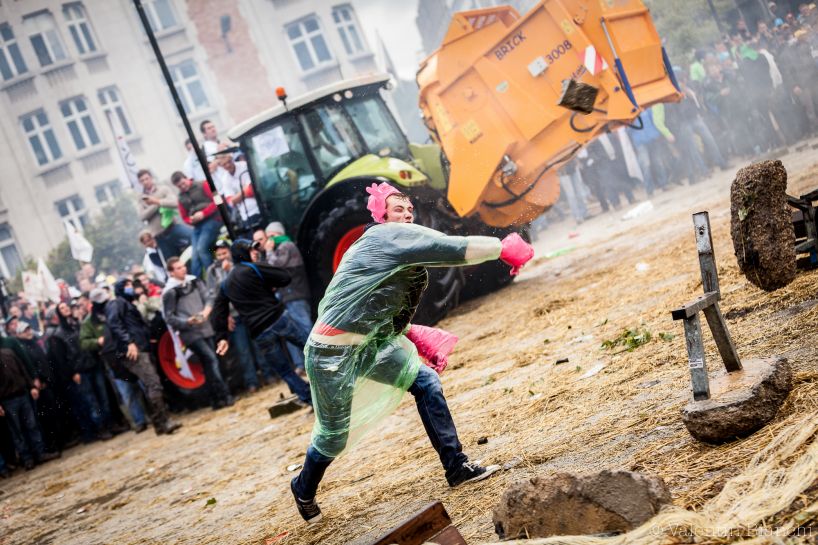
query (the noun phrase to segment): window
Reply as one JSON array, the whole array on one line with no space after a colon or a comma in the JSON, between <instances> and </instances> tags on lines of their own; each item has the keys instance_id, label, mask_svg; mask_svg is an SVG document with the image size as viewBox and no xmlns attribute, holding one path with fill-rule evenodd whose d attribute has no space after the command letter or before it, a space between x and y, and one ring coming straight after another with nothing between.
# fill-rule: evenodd
<instances>
[{"instance_id":1,"label":"window","mask_svg":"<svg viewBox=\"0 0 818 545\"><path fill-rule=\"evenodd\" d=\"M314 158L325 179L329 179L344 166L350 163L353 158L357 158L364 154L365 148L364 144L339 105L330 103L312 109L299 116Z\"/></svg>"},{"instance_id":2,"label":"window","mask_svg":"<svg viewBox=\"0 0 818 545\"><path fill-rule=\"evenodd\" d=\"M321 30L317 17L310 16L300 21L286 26L286 31L292 47L302 70L307 71L320 64L331 61L332 57Z\"/></svg>"},{"instance_id":3,"label":"window","mask_svg":"<svg viewBox=\"0 0 818 545\"><path fill-rule=\"evenodd\" d=\"M24 26L27 30L32 46L36 54L41 67L46 67L58 61L65 60L67 56L56 26L53 16L48 12L41 12L39 13L25 17L23 21Z\"/></svg>"},{"instance_id":4,"label":"window","mask_svg":"<svg viewBox=\"0 0 818 545\"><path fill-rule=\"evenodd\" d=\"M83 201L79 195L75 194L67 198L55 202L55 206L62 219L68 220L81 230L87 226L88 220L88 214Z\"/></svg>"},{"instance_id":5,"label":"window","mask_svg":"<svg viewBox=\"0 0 818 545\"><path fill-rule=\"evenodd\" d=\"M95 186L95 195L98 203L105 205L112 205L118 196L121 195L122 185L119 181L116 180Z\"/></svg>"},{"instance_id":6,"label":"window","mask_svg":"<svg viewBox=\"0 0 818 545\"><path fill-rule=\"evenodd\" d=\"M84 97L78 97L60 103L60 109L67 126L74 142L76 148L79 152L87 147L96 145L100 143L100 139L95 127L89 111L87 102Z\"/></svg>"},{"instance_id":7,"label":"window","mask_svg":"<svg viewBox=\"0 0 818 545\"><path fill-rule=\"evenodd\" d=\"M158 32L178 25L171 3L171 0L149 0L142 3L153 32Z\"/></svg>"},{"instance_id":8,"label":"window","mask_svg":"<svg viewBox=\"0 0 818 545\"><path fill-rule=\"evenodd\" d=\"M0 23L0 73L4 80L8 80L16 76L27 72L27 67L23 58L11 27L6 23Z\"/></svg>"},{"instance_id":9,"label":"window","mask_svg":"<svg viewBox=\"0 0 818 545\"><path fill-rule=\"evenodd\" d=\"M360 35L352 6L348 5L341 5L333 8L332 15L347 54L352 55L363 53L365 49L362 41Z\"/></svg>"},{"instance_id":10,"label":"window","mask_svg":"<svg viewBox=\"0 0 818 545\"><path fill-rule=\"evenodd\" d=\"M195 112L209 107L209 102L196 67L195 63L189 59L179 64L169 67L174 84L187 113Z\"/></svg>"},{"instance_id":11,"label":"window","mask_svg":"<svg viewBox=\"0 0 818 545\"><path fill-rule=\"evenodd\" d=\"M347 112L365 141L370 152L379 154L383 156L390 156L410 159L411 155L406 139L384 102L377 96L370 96L355 99L344 103Z\"/></svg>"},{"instance_id":12,"label":"window","mask_svg":"<svg viewBox=\"0 0 818 545\"><path fill-rule=\"evenodd\" d=\"M27 115L21 118L21 125L37 162L40 166L45 165L62 157L62 152L51 127L47 116L44 111L41 110Z\"/></svg>"},{"instance_id":13,"label":"window","mask_svg":"<svg viewBox=\"0 0 818 545\"><path fill-rule=\"evenodd\" d=\"M133 128L120 97L117 87L107 87L98 91L98 99L106 116L114 119L118 122L123 135L129 135L133 134Z\"/></svg>"},{"instance_id":14,"label":"window","mask_svg":"<svg viewBox=\"0 0 818 545\"><path fill-rule=\"evenodd\" d=\"M80 55L97 51L97 46L94 38L93 33L84 8L82 4L80 2L63 5L63 14L67 22L68 29Z\"/></svg>"},{"instance_id":15,"label":"window","mask_svg":"<svg viewBox=\"0 0 818 545\"><path fill-rule=\"evenodd\" d=\"M5 223L0 226L0 273L6 278L13 278L18 270L23 266L12 231L9 224Z\"/></svg>"}]
</instances>

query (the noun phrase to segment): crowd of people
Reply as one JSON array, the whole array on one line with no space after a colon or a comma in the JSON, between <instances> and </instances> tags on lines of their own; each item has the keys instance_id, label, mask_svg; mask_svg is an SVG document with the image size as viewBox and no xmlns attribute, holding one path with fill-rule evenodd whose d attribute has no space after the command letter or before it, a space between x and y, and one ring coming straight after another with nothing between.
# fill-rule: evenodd
<instances>
[{"instance_id":1,"label":"crowd of people","mask_svg":"<svg viewBox=\"0 0 818 545\"><path fill-rule=\"evenodd\" d=\"M239 390L251 393L281 378L304 404L312 402L304 371L304 346L312 326L309 288L302 255L277 221L263 227L244 159L229 142L220 142L214 123L205 120L200 126L207 165L219 193L228 206L238 237L248 243L235 245L223 237L223 222L203 170L189 142L186 162L162 184L148 168L138 171L137 209L145 227L137 236L145 251L143 262L125 275L101 276L87 263L76 276L76 288L60 283L59 302L29 301L23 292L11 300L0 345L0 423L0 477L7 476L12 465L29 469L55 458L72 445L110 438L129 429L141 434L151 424L158 435L174 433L181 425L171 418L157 362L160 338L170 334L182 357L195 356L204 374L208 400L214 411L232 405ZM554 209L559 216L567 206L577 223L587 219L591 200L596 200L603 213L619 207L623 196L629 203L680 182L697 183L735 158L757 156L814 134L818 126L818 93L811 90L818 81L818 10L814 4L802 5L798 12L779 15L775 3L769 3L774 19L751 32L743 22L711 47L696 49L688 65L674 67L674 76L685 96L679 104L657 104L642 114L636 126L617 129L596 139L560 172L562 203Z\"/></svg>"},{"instance_id":2,"label":"crowd of people","mask_svg":"<svg viewBox=\"0 0 818 545\"><path fill-rule=\"evenodd\" d=\"M310 402L309 387L305 380L303 348L312 325L309 288L301 254L278 221L259 228L260 216L246 173L246 164L227 150L230 144L214 142L217 130L209 120L200 125L211 172L234 217L239 237L247 237L245 261L282 271L273 300L261 306L257 295L252 302L262 313L239 313L232 303L217 305L226 277L237 265L207 182L191 161L170 176L170 185L157 182L149 169L139 171L138 211L146 227L137 235L145 250L143 262L120 276L97 274L92 264L84 264L76 276L76 288L60 280L59 302L28 301L24 292L11 299L0 347L0 454L0 477L7 477L12 467L30 468L59 456L63 450L77 444L109 439L130 429L140 434L151 424L158 435L174 433L181 425L171 418L158 360L160 339L170 334L179 359L195 358L204 375L204 387L212 410L233 406L237 392L253 393L265 385L283 380L305 405ZM285 314L288 327L271 332L259 328L275 314ZM209 317L215 308L224 320L224 331L215 331ZM216 351L217 336L230 343L230 351Z\"/></svg>"},{"instance_id":3,"label":"crowd of people","mask_svg":"<svg viewBox=\"0 0 818 545\"><path fill-rule=\"evenodd\" d=\"M656 105L641 114L634 127L617 129L595 140L561 171L562 202L552 212L560 219L570 213L578 224L589 217L589 207L598 205L602 213L619 208L623 199L632 204L640 197L649 198L654 192L687 181L691 185L705 179L715 169L724 169L734 158L757 159L766 153L814 135L818 129L818 92L812 90L818 83L818 9L815 4L802 4L796 13L780 13L777 4L770 2L771 22L759 22L754 32L741 20L717 42L693 51L688 65L673 67L675 78L684 94L682 102Z\"/></svg>"}]
</instances>

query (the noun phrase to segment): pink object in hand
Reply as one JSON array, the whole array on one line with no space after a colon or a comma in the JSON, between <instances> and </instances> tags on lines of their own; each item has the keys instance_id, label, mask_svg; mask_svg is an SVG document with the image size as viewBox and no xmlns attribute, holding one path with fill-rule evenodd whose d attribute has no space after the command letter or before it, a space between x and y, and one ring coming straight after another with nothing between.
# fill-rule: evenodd
<instances>
[{"instance_id":1,"label":"pink object in hand","mask_svg":"<svg viewBox=\"0 0 818 545\"><path fill-rule=\"evenodd\" d=\"M517 232L508 235L501 241L502 249L500 259L512 267L510 274L515 277L520 271L521 267L533 257L534 253L533 247L522 239L522 238Z\"/></svg>"},{"instance_id":2,"label":"pink object in hand","mask_svg":"<svg viewBox=\"0 0 818 545\"><path fill-rule=\"evenodd\" d=\"M375 222L380 223L384 223L384 219L386 212L386 200L390 195L401 192L387 183L383 182L380 184L373 183L370 187L365 188L369 196L367 204L368 211L369 209Z\"/></svg>"},{"instance_id":3,"label":"pink object in hand","mask_svg":"<svg viewBox=\"0 0 818 545\"><path fill-rule=\"evenodd\" d=\"M448 358L459 339L457 336L444 330L436 328L412 324L407 333L407 338L414 343L418 350L419 355L424 359L425 363L439 374L441 374L448 364Z\"/></svg>"}]
</instances>

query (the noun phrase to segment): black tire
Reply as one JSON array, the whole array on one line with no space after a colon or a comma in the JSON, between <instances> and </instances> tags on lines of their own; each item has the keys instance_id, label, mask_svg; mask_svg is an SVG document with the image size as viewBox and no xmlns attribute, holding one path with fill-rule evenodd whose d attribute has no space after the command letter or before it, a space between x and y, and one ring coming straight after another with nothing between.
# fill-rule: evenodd
<instances>
[{"instance_id":1,"label":"black tire","mask_svg":"<svg viewBox=\"0 0 818 545\"><path fill-rule=\"evenodd\" d=\"M351 229L371 222L372 218L365 205L364 199L359 198L344 198L336 200L328 210L321 212L317 226L313 229L308 249L305 256L313 301L313 307L316 308L333 276L333 258L335 250L343 235Z\"/></svg>"},{"instance_id":2,"label":"black tire","mask_svg":"<svg viewBox=\"0 0 818 545\"><path fill-rule=\"evenodd\" d=\"M462 300L468 300L492 293L512 284L513 278L510 274L511 267L500 260L494 260L465 269L465 284L462 294ZM523 239L530 243L529 226L507 229L487 227L477 234L502 238L513 232L518 232Z\"/></svg>"},{"instance_id":3,"label":"black tire","mask_svg":"<svg viewBox=\"0 0 818 545\"><path fill-rule=\"evenodd\" d=\"M330 210L321 213L317 226L312 231L311 242L306 256L314 304L315 308L322 297L333 275L333 257L337 246L344 234L355 227L371 223L372 219L363 199L359 197L338 199ZM412 322L424 325L434 325L459 303L461 290L464 283L462 268L452 268L429 268L429 285L423 295ZM418 218L418 224L446 232L443 217L433 213L422 213Z\"/></svg>"},{"instance_id":4,"label":"black tire","mask_svg":"<svg viewBox=\"0 0 818 545\"><path fill-rule=\"evenodd\" d=\"M445 317L452 310L458 306L465 281L464 271L462 267L428 267L429 283L421 298L421 300L412 322L421 325L433 326ZM445 216L437 211L433 202L420 202L417 215L416 222L427 227L446 233L450 233Z\"/></svg>"}]
</instances>

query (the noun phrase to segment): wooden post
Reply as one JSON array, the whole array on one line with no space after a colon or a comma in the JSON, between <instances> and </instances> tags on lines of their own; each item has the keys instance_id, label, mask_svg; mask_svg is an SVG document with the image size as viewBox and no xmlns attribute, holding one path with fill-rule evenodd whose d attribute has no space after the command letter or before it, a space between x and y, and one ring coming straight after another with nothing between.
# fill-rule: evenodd
<instances>
[{"instance_id":1,"label":"wooden post","mask_svg":"<svg viewBox=\"0 0 818 545\"><path fill-rule=\"evenodd\" d=\"M685 338L694 399L695 401L710 399L709 379L708 380L702 336L698 313L694 313L692 316L684 319Z\"/></svg>"}]
</instances>

